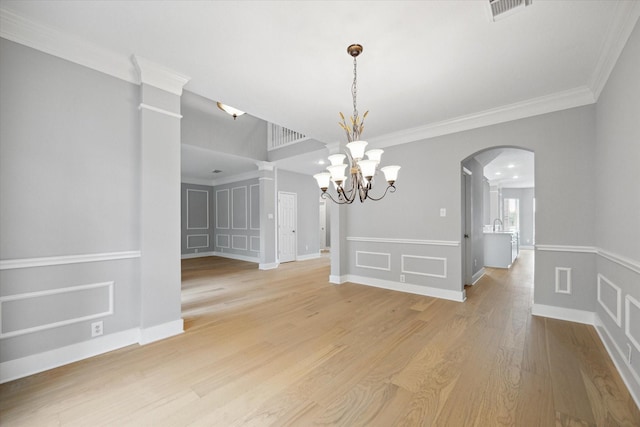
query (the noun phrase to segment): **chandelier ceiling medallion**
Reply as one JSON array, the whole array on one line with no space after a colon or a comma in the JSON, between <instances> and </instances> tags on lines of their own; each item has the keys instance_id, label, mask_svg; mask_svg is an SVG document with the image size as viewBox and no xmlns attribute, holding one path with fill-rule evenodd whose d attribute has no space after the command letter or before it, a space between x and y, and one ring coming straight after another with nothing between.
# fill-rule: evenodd
<instances>
[{"instance_id":1,"label":"chandelier ceiling medallion","mask_svg":"<svg viewBox=\"0 0 640 427\"><path fill-rule=\"evenodd\" d=\"M339 113L341 118L340 127L345 131L348 141L346 154L334 154L328 157L331 165L327 167L328 172L324 172L314 175L322 192L320 197L327 198L338 204L351 204L358 197L361 203L366 199L377 201L381 199L389 192L396 192L395 184L400 166L388 166L380 168L388 184L383 194L377 198L372 196L369 192L373 188L374 178L384 151L380 149L373 149L365 152L367 142L360 139L364 128L364 121L368 114L368 111L360 118L357 108L356 98L357 94L357 56L362 53L363 47L358 44L352 44L347 49L348 54L353 57L354 75L351 92L353 100L353 114L350 118L350 123L347 123L343 114ZM333 184L337 193L336 199L328 192L330 180ZM345 175L348 166L349 176ZM343 163L346 157L347 164Z\"/></svg>"}]
</instances>

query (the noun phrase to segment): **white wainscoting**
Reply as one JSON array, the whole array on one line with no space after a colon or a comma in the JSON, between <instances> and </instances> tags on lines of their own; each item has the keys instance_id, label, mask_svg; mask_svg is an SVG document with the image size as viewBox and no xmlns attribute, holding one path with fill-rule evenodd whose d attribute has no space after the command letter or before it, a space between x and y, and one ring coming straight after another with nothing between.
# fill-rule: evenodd
<instances>
[{"instance_id":1,"label":"white wainscoting","mask_svg":"<svg viewBox=\"0 0 640 427\"><path fill-rule=\"evenodd\" d=\"M248 228L247 219L247 189L246 185L241 187L235 187L231 189L231 215L232 229L245 230Z\"/></svg>"},{"instance_id":2,"label":"white wainscoting","mask_svg":"<svg viewBox=\"0 0 640 427\"><path fill-rule=\"evenodd\" d=\"M625 334L633 344L637 351L640 352L640 336L635 336L632 331L630 325L640 325L640 302L631 296L626 294L625 299ZM636 314L632 316L632 312L635 312Z\"/></svg>"},{"instance_id":3,"label":"white wainscoting","mask_svg":"<svg viewBox=\"0 0 640 427\"><path fill-rule=\"evenodd\" d=\"M207 234L197 234L192 235L187 235L187 249L193 249L208 248L209 246L209 235ZM199 238L205 237L205 242L207 242L203 245L198 246L196 245L191 245L190 239L194 238L196 237L201 237Z\"/></svg>"},{"instance_id":4,"label":"white wainscoting","mask_svg":"<svg viewBox=\"0 0 640 427\"><path fill-rule=\"evenodd\" d=\"M75 292L83 292L97 290L105 288L106 292L102 291L98 295L106 294L106 300L104 303L105 309L101 311L93 313L89 313L75 317L58 320L39 325L25 327L5 332L2 320L2 316L0 316L0 339L7 338L54 328L112 315L114 312L114 281L96 283L48 290L25 293L0 297L0 314L7 311L6 305L37 299L41 301L44 298L51 297L62 294L71 294Z\"/></svg>"},{"instance_id":5,"label":"white wainscoting","mask_svg":"<svg viewBox=\"0 0 640 427\"><path fill-rule=\"evenodd\" d=\"M216 235L216 247L221 248L229 248L230 246L230 235L226 234L220 234Z\"/></svg>"},{"instance_id":6,"label":"white wainscoting","mask_svg":"<svg viewBox=\"0 0 640 427\"><path fill-rule=\"evenodd\" d=\"M249 202L249 217L250 215L249 225L251 230L260 230L260 222L259 213L260 209L259 204L259 184L254 184L249 186L249 195L250 193ZM256 196L258 200L256 202L258 207L255 210L253 205Z\"/></svg>"},{"instance_id":7,"label":"white wainscoting","mask_svg":"<svg viewBox=\"0 0 640 427\"><path fill-rule=\"evenodd\" d=\"M187 230L198 230L209 229L209 192L205 190L193 189L186 189L186 202ZM206 219L206 223L202 224L192 225L190 222L190 210L191 194L189 193L205 193Z\"/></svg>"},{"instance_id":8,"label":"white wainscoting","mask_svg":"<svg viewBox=\"0 0 640 427\"><path fill-rule=\"evenodd\" d=\"M425 276L440 278L447 278L447 258L423 256L407 255L402 254L401 257L401 273L411 274ZM413 262L410 260L416 260L419 262ZM419 265L421 261L423 265ZM419 267L420 271L417 270Z\"/></svg>"},{"instance_id":9,"label":"white wainscoting","mask_svg":"<svg viewBox=\"0 0 640 427\"><path fill-rule=\"evenodd\" d=\"M259 252L260 250L260 237L258 236L250 236L250 250L254 252Z\"/></svg>"},{"instance_id":10,"label":"white wainscoting","mask_svg":"<svg viewBox=\"0 0 640 427\"><path fill-rule=\"evenodd\" d=\"M24 268L42 267L60 265L118 260L122 259L141 258L141 251L123 251L121 252L99 253L93 254L71 255L48 257L17 259L0 260L0 270L6 270Z\"/></svg>"},{"instance_id":11,"label":"white wainscoting","mask_svg":"<svg viewBox=\"0 0 640 427\"><path fill-rule=\"evenodd\" d=\"M347 241L362 242L384 243L407 244L416 245L439 246L459 246L461 242L457 241L427 240L414 239L392 238L363 237L351 237L346 238Z\"/></svg>"},{"instance_id":12,"label":"white wainscoting","mask_svg":"<svg viewBox=\"0 0 640 427\"><path fill-rule=\"evenodd\" d=\"M355 251L355 266L361 268L387 271L391 271L390 265L390 261L391 257L390 253L371 252L363 251Z\"/></svg>"},{"instance_id":13,"label":"white wainscoting","mask_svg":"<svg viewBox=\"0 0 640 427\"><path fill-rule=\"evenodd\" d=\"M621 289L601 274L598 274L597 279L597 301L605 311L620 328L621 326L621 316L622 296ZM612 289L615 293L616 307L609 307L602 296L605 287Z\"/></svg>"},{"instance_id":14,"label":"white wainscoting","mask_svg":"<svg viewBox=\"0 0 640 427\"><path fill-rule=\"evenodd\" d=\"M229 229L230 208L229 199L229 189L225 189L221 190L216 190L216 228L221 229ZM221 222L221 217L222 219L223 222Z\"/></svg>"},{"instance_id":15,"label":"white wainscoting","mask_svg":"<svg viewBox=\"0 0 640 427\"><path fill-rule=\"evenodd\" d=\"M572 268L562 267L555 267L555 292L561 294L572 294L572 289L571 274Z\"/></svg>"},{"instance_id":16,"label":"white wainscoting","mask_svg":"<svg viewBox=\"0 0 640 427\"><path fill-rule=\"evenodd\" d=\"M248 243L247 236L243 235L232 235L232 246L231 248L235 250L245 250L245 252L248 248L247 243Z\"/></svg>"}]
</instances>

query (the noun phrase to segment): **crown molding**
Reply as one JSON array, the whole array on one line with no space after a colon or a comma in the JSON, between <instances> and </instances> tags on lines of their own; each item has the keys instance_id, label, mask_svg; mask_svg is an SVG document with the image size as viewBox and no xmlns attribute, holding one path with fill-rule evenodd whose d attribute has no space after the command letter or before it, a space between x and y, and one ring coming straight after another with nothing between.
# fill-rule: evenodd
<instances>
[{"instance_id":1,"label":"crown molding","mask_svg":"<svg viewBox=\"0 0 640 427\"><path fill-rule=\"evenodd\" d=\"M616 4L616 10L613 21L609 29L601 50L598 62L590 80L589 86L592 90L595 99L598 99L610 75L640 16L640 2L636 1L625 1Z\"/></svg>"},{"instance_id":2,"label":"crown molding","mask_svg":"<svg viewBox=\"0 0 640 427\"><path fill-rule=\"evenodd\" d=\"M190 79L190 78L166 67L148 60L137 55L132 55L132 60L139 74L141 83L147 84L174 94L181 96L183 87Z\"/></svg>"},{"instance_id":3,"label":"crown molding","mask_svg":"<svg viewBox=\"0 0 640 427\"><path fill-rule=\"evenodd\" d=\"M259 178L259 171L256 169L255 171L251 171L234 175L224 178L216 179L212 181L212 186L217 186L246 180L255 178Z\"/></svg>"},{"instance_id":4,"label":"crown molding","mask_svg":"<svg viewBox=\"0 0 640 427\"><path fill-rule=\"evenodd\" d=\"M504 106L427 125L404 130L377 137L371 138L367 141L374 147L387 147L436 137L487 126L548 113L596 103L593 93L586 85L576 88Z\"/></svg>"},{"instance_id":5,"label":"crown molding","mask_svg":"<svg viewBox=\"0 0 640 427\"><path fill-rule=\"evenodd\" d=\"M6 9L0 8L0 37L92 69L132 83L138 84L139 80L135 69L129 57L122 55L75 37L71 36L56 29L29 20Z\"/></svg>"}]
</instances>

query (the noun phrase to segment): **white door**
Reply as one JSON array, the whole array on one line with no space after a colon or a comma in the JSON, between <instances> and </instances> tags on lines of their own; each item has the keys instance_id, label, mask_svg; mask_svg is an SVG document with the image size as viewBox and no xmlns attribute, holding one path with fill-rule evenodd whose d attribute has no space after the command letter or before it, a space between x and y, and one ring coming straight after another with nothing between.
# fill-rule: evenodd
<instances>
[{"instance_id":1,"label":"white door","mask_svg":"<svg viewBox=\"0 0 640 427\"><path fill-rule=\"evenodd\" d=\"M320 209L319 213L320 223L320 248L323 249L327 248L326 241L326 201L320 201Z\"/></svg>"},{"instance_id":2,"label":"white door","mask_svg":"<svg viewBox=\"0 0 640 427\"><path fill-rule=\"evenodd\" d=\"M297 250L296 243L297 242L296 235L297 201L297 195L294 193L278 192L278 237L279 251L278 258L280 263L294 261L296 257Z\"/></svg>"},{"instance_id":3,"label":"white door","mask_svg":"<svg viewBox=\"0 0 640 427\"><path fill-rule=\"evenodd\" d=\"M473 269L472 258L473 258L472 253L473 242L472 237L472 210L471 175L463 171L462 180L462 222L463 236L462 240L463 250L463 284L472 284Z\"/></svg>"}]
</instances>

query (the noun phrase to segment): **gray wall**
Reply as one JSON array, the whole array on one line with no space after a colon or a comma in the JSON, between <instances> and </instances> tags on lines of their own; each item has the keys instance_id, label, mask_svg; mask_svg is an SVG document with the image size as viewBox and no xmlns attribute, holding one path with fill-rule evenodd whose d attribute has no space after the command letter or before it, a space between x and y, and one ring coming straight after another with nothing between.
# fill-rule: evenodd
<instances>
[{"instance_id":1,"label":"gray wall","mask_svg":"<svg viewBox=\"0 0 640 427\"><path fill-rule=\"evenodd\" d=\"M214 213L214 194L212 186L199 185L182 183L181 188L181 252L183 255L214 251L214 230L213 226L215 218Z\"/></svg>"},{"instance_id":2,"label":"gray wall","mask_svg":"<svg viewBox=\"0 0 640 427\"><path fill-rule=\"evenodd\" d=\"M557 112L396 146L385 148L384 164L398 164L402 166L397 184L398 190L378 203L353 204L347 211L348 236L380 238L422 239L432 241L461 242L461 201L460 162L482 150L498 146L512 146L515 140L518 146L535 152L536 194L537 207L536 220L537 242L549 245L593 246L595 242L594 230L595 206L593 191L595 180L593 172L595 141L595 105ZM386 252L377 249L377 244L359 243L350 244L350 273L399 282L400 272L395 266L401 265L397 258L410 250L420 256L446 259L446 277L406 275L407 282L461 293L460 247L431 245L413 246L397 244L397 255L391 255L392 261L390 271L372 269L364 270L355 267L355 251ZM544 291L554 287L555 260L536 260L536 303L555 305L555 296ZM591 310L595 288L595 278L588 278L571 297L571 304ZM591 260L582 256L576 269L587 269ZM447 217L439 217L440 208L447 208Z\"/></svg>"},{"instance_id":3,"label":"gray wall","mask_svg":"<svg viewBox=\"0 0 640 427\"><path fill-rule=\"evenodd\" d=\"M600 252L597 262L601 297L595 308L603 325L604 335L619 356L618 365L635 373L635 378L640 378L640 171L638 165L640 161L640 80L638 76L640 68L640 23L635 28L616 65L599 99L597 107L597 136L595 169L597 177L595 198L596 226L596 242ZM640 382L632 383L636 396L640 396ZM631 364L626 362L627 346L631 347Z\"/></svg>"},{"instance_id":4,"label":"gray wall","mask_svg":"<svg viewBox=\"0 0 640 427\"><path fill-rule=\"evenodd\" d=\"M0 38L0 256L2 260L30 260L43 257L113 253L139 250L140 149L139 144L139 87L126 82ZM139 258L0 270L0 293L1 297L114 281L114 314L104 317L104 333L109 334L138 326L140 301ZM3 327L21 329L31 326L45 326L71 318L102 311L106 302L106 294L98 290L65 292L65 298L24 299L20 316L14 319L3 317ZM90 320L0 340L0 362L90 340ZM4 304L3 316L8 316L10 305Z\"/></svg>"},{"instance_id":5,"label":"gray wall","mask_svg":"<svg viewBox=\"0 0 640 427\"><path fill-rule=\"evenodd\" d=\"M215 186L213 186L213 199L214 213L210 219L213 223L214 231L214 248L217 253L234 255L247 260L258 262L260 251L260 192L258 178Z\"/></svg>"},{"instance_id":6,"label":"gray wall","mask_svg":"<svg viewBox=\"0 0 640 427\"><path fill-rule=\"evenodd\" d=\"M502 198L519 199L520 227L520 245L523 246L531 247L535 244L534 237L534 199L535 195L534 188L502 188Z\"/></svg>"},{"instance_id":7,"label":"gray wall","mask_svg":"<svg viewBox=\"0 0 640 427\"><path fill-rule=\"evenodd\" d=\"M267 123L260 119L245 114L235 120L229 115L218 108L215 102L185 90L180 102L183 116L181 131L182 143L197 146L224 153L260 160L267 160Z\"/></svg>"},{"instance_id":8,"label":"gray wall","mask_svg":"<svg viewBox=\"0 0 640 427\"><path fill-rule=\"evenodd\" d=\"M297 227L296 231L297 241L297 256L301 256L318 254L320 250L319 221L319 190L316 182L314 178L310 176L283 170L277 170L277 191L283 191L297 194Z\"/></svg>"}]
</instances>

